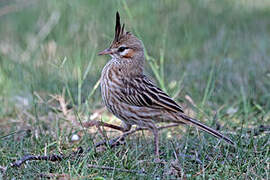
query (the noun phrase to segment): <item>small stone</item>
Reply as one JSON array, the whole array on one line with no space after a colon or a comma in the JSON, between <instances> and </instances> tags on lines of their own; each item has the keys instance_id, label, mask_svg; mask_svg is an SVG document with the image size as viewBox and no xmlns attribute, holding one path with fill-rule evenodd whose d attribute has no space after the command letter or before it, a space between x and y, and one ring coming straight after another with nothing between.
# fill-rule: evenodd
<instances>
[{"instance_id":1,"label":"small stone","mask_svg":"<svg viewBox=\"0 0 270 180\"><path fill-rule=\"evenodd\" d=\"M76 135L78 134L73 134L71 138L71 140L72 142L80 140L80 136Z\"/></svg>"}]
</instances>

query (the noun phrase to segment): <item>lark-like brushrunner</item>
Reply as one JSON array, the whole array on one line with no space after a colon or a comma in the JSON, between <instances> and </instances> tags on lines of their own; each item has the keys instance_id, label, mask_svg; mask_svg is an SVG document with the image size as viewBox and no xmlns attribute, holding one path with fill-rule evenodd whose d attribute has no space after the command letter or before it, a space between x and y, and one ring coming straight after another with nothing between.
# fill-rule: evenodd
<instances>
[{"instance_id":1,"label":"lark-like brushrunner","mask_svg":"<svg viewBox=\"0 0 270 180\"><path fill-rule=\"evenodd\" d=\"M144 73L144 61L145 63L144 49L141 41L130 32L125 32L124 24L121 26L119 13L117 11L116 16L116 22L114 39L110 47L99 53L99 55L110 55L112 58L103 69L101 77L101 91L103 100L108 110L111 112L123 122L124 127L118 127L117 130L129 131L132 125L149 128L153 132L155 139L155 152L158 159L159 157L159 145L157 124L163 122L185 124L192 125L218 138L222 139L231 144L235 144L232 140L215 130L188 116L184 114L183 110L176 102L153 83Z\"/></svg>"}]
</instances>

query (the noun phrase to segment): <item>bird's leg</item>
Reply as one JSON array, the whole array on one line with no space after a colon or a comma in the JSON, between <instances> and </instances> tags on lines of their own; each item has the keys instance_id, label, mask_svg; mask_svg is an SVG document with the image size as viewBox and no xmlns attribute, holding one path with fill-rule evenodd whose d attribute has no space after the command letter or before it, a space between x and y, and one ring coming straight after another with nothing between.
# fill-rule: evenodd
<instances>
[{"instance_id":1,"label":"bird's leg","mask_svg":"<svg viewBox=\"0 0 270 180\"><path fill-rule=\"evenodd\" d=\"M159 140L158 129L157 127L153 125L151 128L152 132L154 136L155 150L155 156L156 156L154 161L157 163L161 162L159 155Z\"/></svg>"},{"instance_id":2,"label":"bird's leg","mask_svg":"<svg viewBox=\"0 0 270 180\"><path fill-rule=\"evenodd\" d=\"M128 131L126 129L126 127L122 127L115 125L100 121L92 120L94 121L87 122L82 125L87 128L94 126L99 127L101 126L110 128L116 130L123 132L124 132Z\"/></svg>"},{"instance_id":3,"label":"bird's leg","mask_svg":"<svg viewBox=\"0 0 270 180\"><path fill-rule=\"evenodd\" d=\"M125 130L121 136L117 137L117 139L125 138L126 137L138 131L147 130L149 130L149 128L143 127L137 127L136 129L132 130L131 129L131 125L123 124L123 129ZM168 128L175 127L181 125L178 123L173 123L175 124L171 124L164 126L163 126L156 128L158 127L152 128L152 126L150 130L155 129L158 131Z\"/></svg>"},{"instance_id":4,"label":"bird's leg","mask_svg":"<svg viewBox=\"0 0 270 180\"><path fill-rule=\"evenodd\" d=\"M107 127L116 130L121 131L124 135L124 133L129 131L131 129L131 125L125 124L127 123L122 123L123 127L115 125L100 121L92 120L94 121L87 122L83 124L83 126L89 128L89 127L96 126L98 130L105 140L104 142L108 142L109 146L112 147L117 145L120 144L119 142L124 140L124 136L123 135L116 139L108 140L107 134L103 132L100 127ZM98 147L99 145L101 143L98 143Z\"/></svg>"},{"instance_id":5,"label":"bird's leg","mask_svg":"<svg viewBox=\"0 0 270 180\"><path fill-rule=\"evenodd\" d=\"M148 129L150 128L142 127L137 127L136 129L132 130L128 130L128 126L125 130L126 130L123 134L119 136L108 141L104 141L100 142L95 145L97 147L101 146L105 144L109 144L110 147L113 147L119 144L120 143L117 144L116 142L118 141L119 142L119 140L124 138L138 131L147 130L151 130L152 132L152 128ZM158 131L168 128L173 127L181 125L177 123L173 124L170 124L165 126L157 127ZM125 129L125 126L124 127Z\"/></svg>"}]
</instances>

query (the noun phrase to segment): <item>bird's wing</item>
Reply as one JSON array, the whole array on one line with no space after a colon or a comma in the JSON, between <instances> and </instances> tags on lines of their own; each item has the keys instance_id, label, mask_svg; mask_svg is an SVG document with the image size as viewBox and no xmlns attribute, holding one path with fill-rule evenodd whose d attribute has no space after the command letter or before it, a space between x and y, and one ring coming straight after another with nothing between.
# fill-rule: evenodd
<instances>
[{"instance_id":1,"label":"bird's wing","mask_svg":"<svg viewBox=\"0 0 270 180\"><path fill-rule=\"evenodd\" d=\"M121 101L128 104L138 106L143 106L157 108L165 109L176 112L183 112L182 108L170 97L154 84L150 79L145 76L136 76L138 77L129 78L125 78L121 81L123 81L123 85L119 92L118 97L120 97L120 101Z\"/></svg>"}]
</instances>

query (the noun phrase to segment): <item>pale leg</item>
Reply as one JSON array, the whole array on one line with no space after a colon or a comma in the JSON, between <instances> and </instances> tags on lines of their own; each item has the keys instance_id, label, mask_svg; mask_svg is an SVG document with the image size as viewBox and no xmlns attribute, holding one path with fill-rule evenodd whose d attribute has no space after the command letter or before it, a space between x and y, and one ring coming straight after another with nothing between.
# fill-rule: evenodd
<instances>
[{"instance_id":1,"label":"pale leg","mask_svg":"<svg viewBox=\"0 0 270 180\"><path fill-rule=\"evenodd\" d=\"M83 124L83 126L88 128L89 127L90 127L94 126L99 127L101 126L106 127L117 130L122 132L126 132L130 130L131 129L131 125L124 125L124 127L119 126L115 125L100 121L98 121L92 120L94 121L87 122Z\"/></svg>"}]
</instances>

